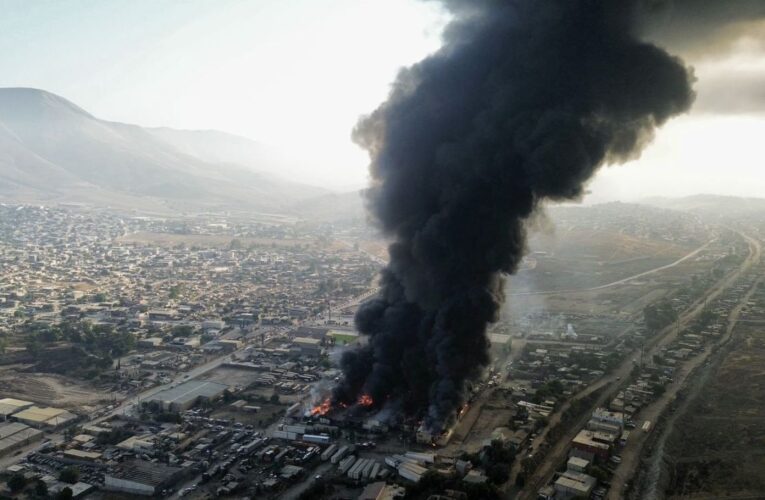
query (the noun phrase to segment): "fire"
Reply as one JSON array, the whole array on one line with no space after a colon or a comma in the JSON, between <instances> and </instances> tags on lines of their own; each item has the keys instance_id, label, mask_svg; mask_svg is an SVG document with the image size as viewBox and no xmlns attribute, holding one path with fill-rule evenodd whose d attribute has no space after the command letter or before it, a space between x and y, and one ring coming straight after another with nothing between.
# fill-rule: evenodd
<instances>
[{"instance_id":1,"label":"fire","mask_svg":"<svg viewBox=\"0 0 765 500\"><path fill-rule=\"evenodd\" d=\"M330 411L331 407L331 402L329 398L326 398L322 403L318 405L313 407L310 412L312 416L324 416Z\"/></svg>"},{"instance_id":2,"label":"fire","mask_svg":"<svg viewBox=\"0 0 765 500\"><path fill-rule=\"evenodd\" d=\"M374 402L372 397L371 396L367 394L363 394L358 398L357 403L361 406L369 407L369 406L373 405Z\"/></svg>"}]
</instances>

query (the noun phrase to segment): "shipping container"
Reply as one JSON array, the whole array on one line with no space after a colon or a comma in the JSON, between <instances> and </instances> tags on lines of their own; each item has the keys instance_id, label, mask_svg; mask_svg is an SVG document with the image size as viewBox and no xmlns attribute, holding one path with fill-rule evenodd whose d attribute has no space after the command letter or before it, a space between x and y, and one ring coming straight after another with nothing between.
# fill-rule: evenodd
<instances>
[{"instance_id":1,"label":"shipping container","mask_svg":"<svg viewBox=\"0 0 765 500\"><path fill-rule=\"evenodd\" d=\"M321 458L324 462L325 461L329 460L336 451L338 447L337 446L336 444L333 444L326 448L326 450L322 453Z\"/></svg>"},{"instance_id":2,"label":"shipping container","mask_svg":"<svg viewBox=\"0 0 765 500\"><path fill-rule=\"evenodd\" d=\"M312 443L321 444L329 444L330 440L330 436L326 435L309 434L305 434L302 439L303 441Z\"/></svg>"},{"instance_id":3,"label":"shipping container","mask_svg":"<svg viewBox=\"0 0 765 500\"><path fill-rule=\"evenodd\" d=\"M330 460L332 464L337 464L349 451L349 450L348 446L343 446L332 456Z\"/></svg>"}]
</instances>

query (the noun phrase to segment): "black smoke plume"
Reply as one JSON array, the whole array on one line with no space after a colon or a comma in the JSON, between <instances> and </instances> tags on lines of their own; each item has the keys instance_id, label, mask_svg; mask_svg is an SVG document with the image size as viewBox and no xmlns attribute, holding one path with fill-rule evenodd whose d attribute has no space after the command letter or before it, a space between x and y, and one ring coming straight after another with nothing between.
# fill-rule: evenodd
<instances>
[{"instance_id":1,"label":"black smoke plume","mask_svg":"<svg viewBox=\"0 0 765 500\"><path fill-rule=\"evenodd\" d=\"M334 391L335 402L354 403L361 394L371 395L377 407L394 400L410 415L422 415L431 430L440 431L463 400L466 383L480 374L489 360L486 327L496 319L503 298L503 275L515 272L525 250L524 222L544 200L567 200L581 195L584 184L601 165L635 157L657 126L689 108L693 100L692 77L681 62L655 46L641 41L636 34L636 3L629 0L442 0L455 17L446 30L441 50L400 73L386 102L358 124L353 138L370 152L373 183L368 194L369 210L385 234L394 240L389 249L390 261L382 273L382 290L378 297L364 304L356 315L357 328L369 339L368 345L343 355L344 378Z\"/></svg>"}]
</instances>

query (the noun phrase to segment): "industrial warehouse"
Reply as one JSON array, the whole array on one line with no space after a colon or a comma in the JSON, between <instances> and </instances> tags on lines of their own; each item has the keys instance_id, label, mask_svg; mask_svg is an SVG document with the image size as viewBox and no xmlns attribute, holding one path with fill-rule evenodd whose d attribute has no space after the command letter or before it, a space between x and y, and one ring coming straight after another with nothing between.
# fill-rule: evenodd
<instances>
[{"instance_id":1,"label":"industrial warehouse","mask_svg":"<svg viewBox=\"0 0 765 500\"><path fill-rule=\"evenodd\" d=\"M34 442L42 439L43 433L41 430L35 429L21 423L16 422L0 425L0 457L5 456L17 450Z\"/></svg>"},{"instance_id":2,"label":"industrial warehouse","mask_svg":"<svg viewBox=\"0 0 765 500\"><path fill-rule=\"evenodd\" d=\"M187 410L200 401L212 401L221 397L228 389L228 385L207 381L188 381L173 388L159 392L151 397L148 401L149 404L153 403L158 405L161 409L175 412Z\"/></svg>"}]
</instances>

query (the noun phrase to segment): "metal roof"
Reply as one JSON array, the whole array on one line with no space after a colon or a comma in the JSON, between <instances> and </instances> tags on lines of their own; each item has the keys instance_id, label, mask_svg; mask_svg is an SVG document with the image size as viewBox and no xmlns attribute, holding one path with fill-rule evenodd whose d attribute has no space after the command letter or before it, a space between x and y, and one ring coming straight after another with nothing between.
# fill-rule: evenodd
<instances>
[{"instance_id":1,"label":"metal roof","mask_svg":"<svg viewBox=\"0 0 765 500\"><path fill-rule=\"evenodd\" d=\"M153 401L161 401L168 404L175 403L182 403L195 400L200 397L212 398L221 395L224 391L228 389L227 385L215 382L207 381L199 381L191 380L174 387L160 392L149 398Z\"/></svg>"}]
</instances>

